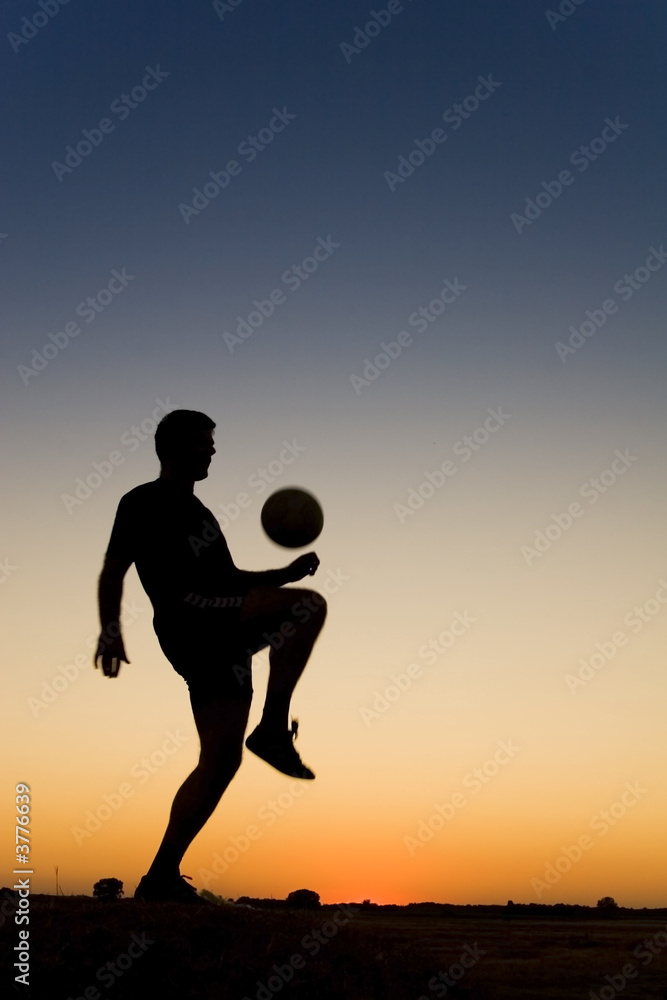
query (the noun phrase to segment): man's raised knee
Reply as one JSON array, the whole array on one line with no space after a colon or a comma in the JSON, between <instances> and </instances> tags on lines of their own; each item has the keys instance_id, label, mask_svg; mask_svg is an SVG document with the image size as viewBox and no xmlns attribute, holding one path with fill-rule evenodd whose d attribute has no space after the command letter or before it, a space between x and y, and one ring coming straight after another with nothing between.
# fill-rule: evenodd
<instances>
[{"instance_id":1,"label":"man's raised knee","mask_svg":"<svg viewBox=\"0 0 667 1000\"><path fill-rule=\"evenodd\" d=\"M312 601L321 615L326 615L327 609L327 602L324 596L315 591L306 591L310 596L311 601Z\"/></svg>"},{"instance_id":2,"label":"man's raised knee","mask_svg":"<svg viewBox=\"0 0 667 1000\"><path fill-rule=\"evenodd\" d=\"M298 601L293 604L291 610L298 621L305 623L312 616L316 616L323 621L326 616L327 610L327 603L325 598L315 591L309 590L302 590Z\"/></svg>"}]
</instances>

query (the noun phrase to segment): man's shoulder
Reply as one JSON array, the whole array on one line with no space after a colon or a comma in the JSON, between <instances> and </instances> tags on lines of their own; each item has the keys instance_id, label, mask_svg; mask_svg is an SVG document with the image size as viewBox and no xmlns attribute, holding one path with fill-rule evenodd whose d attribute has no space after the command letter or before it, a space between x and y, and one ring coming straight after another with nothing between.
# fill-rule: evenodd
<instances>
[{"instance_id":1,"label":"man's shoulder","mask_svg":"<svg viewBox=\"0 0 667 1000\"><path fill-rule=\"evenodd\" d=\"M171 507L176 498L172 495L172 491L165 487L165 480L156 479L133 488L121 497L118 504L118 510L121 514L130 515L137 515L143 512L152 512Z\"/></svg>"},{"instance_id":2,"label":"man's shoulder","mask_svg":"<svg viewBox=\"0 0 667 1000\"><path fill-rule=\"evenodd\" d=\"M136 503L141 503L149 501L161 492L160 480L156 479L133 488L121 497L120 503L124 505L132 505Z\"/></svg>"},{"instance_id":3,"label":"man's shoulder","mask_svg":"<svg viewBox=\"0 0 667 1000\"><path fill-rule=\"evenodd\" d=\"M159 478L135 487L120 498L118 508L122 513L131 515L146 512L154 513L160 511L164 512L165 516L191 516L193 508L197 511L205 511L209 513L200 500L191 493L181 489L169 480L163 478Z\"/></svg>"}]
</instances>

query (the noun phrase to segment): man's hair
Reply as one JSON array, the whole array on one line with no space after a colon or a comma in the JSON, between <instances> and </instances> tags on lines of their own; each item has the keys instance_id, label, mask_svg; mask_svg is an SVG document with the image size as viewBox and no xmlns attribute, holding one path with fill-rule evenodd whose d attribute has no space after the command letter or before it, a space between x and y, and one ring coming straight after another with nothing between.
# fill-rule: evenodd
<instances>
[{"instance_id":1,"label":"man's hair","mask_svg":"<svg viewBox=\"0 0 667 1000\"><path fill-rule=\"evenodd\" d=\"M198 411L181 409L172 411L161 420L157 427L155 435L155 446L158 457L162 464L190 443L200 432L214 429L216 425L213 420L203 413Z\"/></svg>"}]
</instances>

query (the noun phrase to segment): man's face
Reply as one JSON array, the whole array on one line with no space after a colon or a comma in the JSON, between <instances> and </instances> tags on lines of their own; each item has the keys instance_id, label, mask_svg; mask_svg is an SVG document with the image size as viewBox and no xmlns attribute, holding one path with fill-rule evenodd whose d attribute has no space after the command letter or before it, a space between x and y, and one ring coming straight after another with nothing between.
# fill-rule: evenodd
<instances>
[{"instance_id":1,"label":"man's face","mask_svg":"<svg viewBox=\"0 0 667 1000\"><path fill-rule=\"evenodd\" d=\"M197 436L193 450L193 463L195 467L195 473L194 477L195 481L201 480L207 478L208 474L208 470L212 457L216 450L214 446L212 429L200 433Z\"/></svg>"},{"instance_id":2,"label":"man's face","mask_svg":"<svg viewBox=\"0 0 667 1000\"><path fill-rule=\"evenodd\" d=\"M215 450L212 430L199 432L183 441L182 445L172 459L173 468L184 478L199 481L207 478L210 463Z\"/></svg>"}]
</instances>

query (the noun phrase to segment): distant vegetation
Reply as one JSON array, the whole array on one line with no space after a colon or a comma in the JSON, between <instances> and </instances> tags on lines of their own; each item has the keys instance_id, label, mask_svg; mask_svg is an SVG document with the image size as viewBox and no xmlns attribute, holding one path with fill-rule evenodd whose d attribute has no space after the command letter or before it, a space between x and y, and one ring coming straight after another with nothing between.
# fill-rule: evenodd
<instances>
[{"instance_id":1,"label":"distant vegetation","mask_svg":"<svg viewBox=\"0 0 667 1000\"><path fill-rule=\"evenodd\" d=\"M123 894L123 882L115 878L104 878L95 883L93 887L93 896L105 902L112 902L120 899Z\"/></svg>"}]
</instances>

